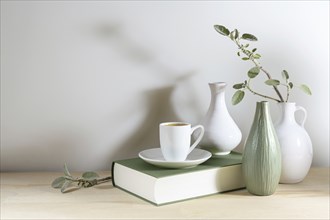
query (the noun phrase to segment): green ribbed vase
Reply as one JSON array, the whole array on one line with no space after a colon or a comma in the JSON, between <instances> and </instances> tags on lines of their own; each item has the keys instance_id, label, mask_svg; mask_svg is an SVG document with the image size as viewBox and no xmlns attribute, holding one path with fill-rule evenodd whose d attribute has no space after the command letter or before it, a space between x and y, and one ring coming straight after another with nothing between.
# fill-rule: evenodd
<instances>
[{"instance_id":1,"label":"green ribbed vase","mask_svg":"<svg viewBox=\"0 0 330 220\"><path fill-rule=\"evenodd\" d=\"M247 190L252 194L263 196L272 195L275 191L279 183L281 172L281 154L279 142L272 121L269 110L269 103L265 101L261 102L257 102L255 115L253 123L247 139L245 143L245 148L244 148L242 165L244 178Z\"/></svg>"}]
</instances>

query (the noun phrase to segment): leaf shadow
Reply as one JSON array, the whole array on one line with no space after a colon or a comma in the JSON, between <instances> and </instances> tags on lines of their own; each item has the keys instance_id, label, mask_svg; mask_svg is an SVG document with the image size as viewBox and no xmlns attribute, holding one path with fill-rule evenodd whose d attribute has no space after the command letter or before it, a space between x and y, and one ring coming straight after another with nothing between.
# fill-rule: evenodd
<instances>
[{"instance_id":1,"label":"leaf shadow","mask_svg":"<svg viewBox=\"0 0 330 220\"><path fill-rule=\"evenodd\" d=\"M76 191L82 188L80 187L71 187L69 188L68 188L64 191L63 192L64 194Z\"/></svg>"}]
</instances>

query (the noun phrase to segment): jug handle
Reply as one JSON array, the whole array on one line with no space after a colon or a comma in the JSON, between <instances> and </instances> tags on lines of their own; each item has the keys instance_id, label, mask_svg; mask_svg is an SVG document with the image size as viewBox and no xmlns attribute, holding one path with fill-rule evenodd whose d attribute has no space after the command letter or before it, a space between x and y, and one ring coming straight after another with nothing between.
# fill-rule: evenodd
<instances>
[{"instance_id":1,"label":"jug handle","mask_svg":"<svg viewBox=\"0 0 330 220\"><path fill-rule=\"evenodd\" d=\"M296 110L294 111L299 111L299 110L303 112L304 114L303 118L300 124L301 128L302 126L303 128L307 118L307 113L306 109L300 106L296 106Z\"/></svg>"}]
</instances>

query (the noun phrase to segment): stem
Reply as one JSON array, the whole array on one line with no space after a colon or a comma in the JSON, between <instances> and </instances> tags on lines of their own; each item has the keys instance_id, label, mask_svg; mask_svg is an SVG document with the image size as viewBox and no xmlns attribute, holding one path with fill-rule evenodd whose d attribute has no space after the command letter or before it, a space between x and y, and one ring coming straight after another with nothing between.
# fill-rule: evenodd
<instances>
[{"instance_id":1,"label":"stem","mask_svg":"<svg viewBox=\"0 0 330 220\"><path fill-rule=\"evenodd\" d=\"M279 96L280 100L279 102L284 102L284 100L277 87L278 86L273 86L274 89L278 96ZM269 73L264 69L260 66L259 65L259 69L265 73L267 75L268 79L271 79L271 77ZM255 62L254 58L252 61L255 63Z\"/></svg>"},{"instance_id":2,"label":"stem","mask_svg":"<svg viewBox=\"0 0 330 220\"><path fill-rule=\"evenodd\" d=\"M254 53L248 53L240 44L239 40L235 39L235 42L236 44L243 53L249 57L249 58L255 65L257 67L263 72L265 73L268 79L272 79L270 74L264 69L263 68L260 64L260 63L256 61L252 55ZM269 97L272 99L277 101L278 102L284 102L284 100L282 96L277 87L278 86L273 86L273 87L275 91L279 97L279 99L280 100ZM264 95L258 94L262 96ZM252 92L249 88L248 89ZM266 97L268 97L267 95Z\"/></svg>"},{"instance_id":3,"label":"stem","mask_svg":"<svg viewBox=\"0 0 330 220\"><path fill-rule=\"evenodd\" d=\"M280 83L282 84L279 84L286 87L286 98L285 102L288 102L290 93L290 87L288 83L289 83L287 79L286 82L287 84Z\"/></svg>"},{"instance_id":4,"label":"stem","mask_svg":"<svg viewBox=\"0 0 330 220\"><path fill-rule=\"evenodd\" d=\"M99 184L110 181L112 178L110 175L109 177L101 178L102 179L97 179L97 183L95 184Z\"/></svg>"},{"instance_id":5,"label":"stem","mask_svg":"<svg viewBox=\"0 0 330 220\"><path fill-rule=\"evenodd\" d=\"M257 92L256 92L250 88L249 83L248 81L248 85L247 83L246 87L249 91L255 95L257 95L267 99L270 99L278 102L282 102L280 100L272 97L261 94Z\"/></svg>"},{"instance_id":6,"label":"stem","mask_svg":"<svg viewBox=\"0 0 330 220\"><path fill-rule=\"evenodd\" d=\"M80 185L84 187L89 187L103 183L110 181L113 178L110 176L108 177L101 178L99 179L94 179L88 180L81 178L72 179L74 178L67 178L66 176L66 179L71 180L73 182L78 182L78 185L82 184Z\"/></svg>"},{"instance_id":7,"label":"stem","mask_svg":"<svg viewBox=\"0 0 330 220\"><path fill-rule=\"evenodd\" d=\"M286 80L286 85L285 85L287 89L286 100L285 102L288 102L290 93L290 86L288 80Z\"/></svg>"}]
</instances>

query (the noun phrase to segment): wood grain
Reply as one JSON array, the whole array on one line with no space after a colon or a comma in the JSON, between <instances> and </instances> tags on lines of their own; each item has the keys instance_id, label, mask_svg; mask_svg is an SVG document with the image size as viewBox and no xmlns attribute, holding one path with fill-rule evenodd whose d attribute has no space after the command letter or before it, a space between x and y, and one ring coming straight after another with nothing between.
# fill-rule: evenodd
<instances>
[{"instance_id":1,"label":"wood grain","mask_svg":"<svg viewBox=\"0 0 330 220\"><path fill-rule=\"evenodd\" d=\"M139 219L223 219L329 219L329 168L312 168L304 181L298 184L280 184L275 193L270 196L255 196L248 193L245 189L236 191L219 194L158 207L118 189L112 187L111 183L107 183L90 188L82 189L64 194L57 190L50 187L51 181L62 174L60 173L1 173L1 219ZM103 177L111 172L99 172Z\"/></svg>"}]
</instances>

